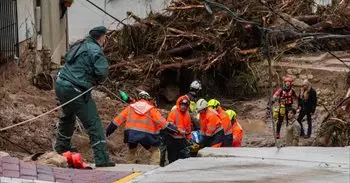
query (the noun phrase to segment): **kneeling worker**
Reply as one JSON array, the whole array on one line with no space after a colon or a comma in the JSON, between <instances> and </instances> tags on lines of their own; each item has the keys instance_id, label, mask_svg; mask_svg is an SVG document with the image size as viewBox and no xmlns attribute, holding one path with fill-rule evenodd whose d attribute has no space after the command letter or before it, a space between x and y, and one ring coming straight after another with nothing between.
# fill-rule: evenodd
<instances>
[{"instance_id":1,"label":"kneeling worker","mask_svg":"<svg viewBox=\"0 0 350 183\"><path fill-rule=\"evenodd\" d=\"M177 133L178 134L173 134L165 133L164 135L165 143L167 148L169 164L179 159L183 159L191 157L190 156L190 154L188 146L188 142L191 138L191 133L192 129L191 124L191 118L189 112L190 101L188 97L185 95L178 98L176 104L177 107L170 112L168 116L167 121L172 123L178 127L181 132L181 134ZM184 134L186 135L181 135Z\"/></svg>"},{"instance_id":2,"label":"kneeling worker","mask_svg":"<svg viewBox=\"0 0 350 183\"><path fill-rule=\"evenodd\" d=\"M196 106L197 110L200 115L200 126L201 134L203 135L203 139L200 143L200 147L221 147L224 139L224 132L221 120L219 114L214 110L210 108L208 108L208 104L206 100L202 99L199 99L196 104Z\"/></svg>"},{"instance_id":3,"label":"kneeling worker","mask_svg":"<svg viewBox=\"0 0 350 183\"><path fill-rule=\"evenodd\" d=\"M232 146L235 147L240 147L242 142L243 136L243 130L241 126L238 122L236 118L236 112L232 110L226 110L226 112L228 115L231 121L232 127Z\"/></svg>"},{"instance_id":4,"label":"kneeling worker","mask_svg":"<svg viewBox=\"0 0 350 183\"><path fill-rule=\"evenodd\" d=\"M150 101L151 97L147 92L141 91L138 95L138 101L135 102L126 107L119 115L115 117L113 121L109 124L106 130L106 137L110 136L117 128L119 126L125 126L124 137L124 142L128 144L129 150L127 158L129 163L136 163L137 159L136 154L138 144L141 144L144 148L148 150L152 153L151 158L151 163L159 164L160 156L159 150L158 148L160 144L160 130L163 129L168 131L171 133L179 133L177 127L166 121L166 119L161 116L161 114L154 106Z\"/></svg>"},{"instance_id":5,"label":"kneeling worker","mask_svg":"<svg viewBox=\"0 0 350 183\"><path fill-rule=\"evenodd\" d=\"M224 130L224 140L222 146L223 147L232 147L232 126L231 121L228 115L224 109L219 105L221 105L219 101L215 99L212 99L208 101L208 107L209 107L217 111L221 119Z\"/></svg>"}]
</instances>

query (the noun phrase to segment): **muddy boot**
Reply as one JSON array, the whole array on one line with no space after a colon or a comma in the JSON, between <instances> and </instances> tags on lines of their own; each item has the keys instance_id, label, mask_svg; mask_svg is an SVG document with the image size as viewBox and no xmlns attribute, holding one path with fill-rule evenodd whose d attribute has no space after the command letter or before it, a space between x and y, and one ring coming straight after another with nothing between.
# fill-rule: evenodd
<instances>
[{"instance_id":1,"label":"muddy boot","mask_svg":"<svg viewBox=\"0 0 350 183\"><path fill-rule=\"evenodd\" d=\"M137 158L136 156L137 148L132 148L134 149L128 149L128 154L126 155L126 159L128 164L133 164L137 163Z\"/></svg>"},{"instance_id":2,"label":"muddy boot","mask_svg":"<svg viewBox=\"0 0 350 183\"><path fill-rule=\"evenodd\" d=\"M151 147L149 150L151 153L150 163L152 164L156 164L159 165L160 161L160 151L158 147Z\"/></svg>"}]
</instances>

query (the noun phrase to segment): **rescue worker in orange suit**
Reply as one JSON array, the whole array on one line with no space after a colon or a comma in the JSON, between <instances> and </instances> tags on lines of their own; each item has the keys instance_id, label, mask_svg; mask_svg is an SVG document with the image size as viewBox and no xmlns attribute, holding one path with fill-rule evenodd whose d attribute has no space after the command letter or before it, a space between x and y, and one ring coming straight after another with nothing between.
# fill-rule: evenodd
<instances>
[{"instance_id":1,"label":"rescue worker in orange suit","mask_svg":"<svg viewBox=\"0 0 350 183\"><path fill-rule=\"evenodd\" d=\"M203 139L199 144L201 148L206 147L221 147L224 139L224 131L220 117L218 113L214 110L210 108L208 108L208 104L206 100L202 99L199 99L196 103L196 107L198 112L200 115L200 129L202 136L203 134Z\"/></svg>"},{"instance_id":2,"label":"rescue worker in orange suit","mask_svg":"<svg viewBox=\"0 0 350 183\"><path fill-rule=\"evenodd\" d=\"M190 152L188 146L188 142L191 138L192 125L191 124L191 118L189 113L190 99L185 95L178 98L176 104L177 107L170 112L168 116L167 121L177 126L181 133L174 134L164 133L164 140L167 150L169 163L171 163L179 159L183 159L191 157L190 156ZM184 134L186 135L181 135Z\"/></svg>"},{"instance_id":3,"label":"rescue worker in orange suit","mask_svg":"<svg viewBox=\"0 0 350 183\"><path fill-rule=\"evenodd\" d=\"M208 107L209 107L217 111L219 115L222 122L222 125L224 129L224 140L222 146L223 147L232 147L232 126L231 121L228 115L224 109L219 105L221 105L219 101L215 99L212 99L208 101Z\"/></svg>"},{"instance_id":4,"label":"rescue worker in orange suit","mask_svg":"<svg viewBox=\"0 0 350 183\"><path fill-rule=\"evenodd\" d=\"M292 87L292 85L293 79L289 77L285 77L284 80L283 86L274 93L272 104L276 102L278 102L279 108L278 120L277 125L277 131L276 138L279 139L280 137L280 132L284 118L286 121L286 126L288 126L288 113L289 111L292 107L293 103L293 99L297 99L298 98L296 94L296 93ZM280 113L281 109L281 108L285 108L284 112L283 113L285 114Z\"/></svg>"},{"instance_id":5,"label":"rescue worker in orange suit","mask_svg":"<svg viewBox=\"0 0 350 183\"><path fill-rule=\"evenodd\" d=\"M164 129L165 130L169 131L169 133L180 133L176 126L171 123L167 122L165 118L163 118L161 114L154 106L150 101L151 99L150 95L146 91L141 91L138 95L138 101L135 102L126 107L119 115L115 117L113 121L109 124L106 130L106 137L110 136L119 126L125 126L124 135L124 142L128 144L129 150L127 157L128 163L136 163L137 161L136 153L138 144L142 145L145 149L150 151L152 153L151 158L151 163L159 164L160 156L159 150L158 148L160 144L160 130Z\"/></svg>"},{"instance_id":6,"label":"rescue worker in orange suit","mask_svg":"<svg viewBox=\"0 0 350 183\"><path fill-rule=\"evenodd\" d=\"M241 147L241 145L243 137L243 130L236 117L236 112L232 110L226 110L226 112L228 115L231 121L232 127L232 146L235 147Z\"/></svg>"}]
</instances>

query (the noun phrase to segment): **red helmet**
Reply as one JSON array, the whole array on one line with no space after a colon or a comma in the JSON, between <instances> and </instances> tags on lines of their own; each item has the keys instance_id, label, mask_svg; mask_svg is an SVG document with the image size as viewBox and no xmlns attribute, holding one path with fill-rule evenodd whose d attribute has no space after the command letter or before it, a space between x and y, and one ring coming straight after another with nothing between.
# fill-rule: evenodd
<instances>
[{"instance_id":1,"label":"red helmet","mask_svg":"<svg viewBox=\"0 0 350 183\"><path fill-rule=\"evenodd\" d=\"M91 167L87 164L84 162L83 161L80 153L73 153L69 151L67 151L62 154L67 160L68 165L73 168L82 169L91 169Z\"/></svg>"},{"instance_id":2,"label":"red helmet","mask_svg":"<svg viewBox=\"0 0 350 183\"><path fill-rule=\"evenodd\" d=\"M289 77L285 77L284 80L286 82L291 82L292 84L293 80L292 78L288 76Z\"/></svg>"}]
</instances>

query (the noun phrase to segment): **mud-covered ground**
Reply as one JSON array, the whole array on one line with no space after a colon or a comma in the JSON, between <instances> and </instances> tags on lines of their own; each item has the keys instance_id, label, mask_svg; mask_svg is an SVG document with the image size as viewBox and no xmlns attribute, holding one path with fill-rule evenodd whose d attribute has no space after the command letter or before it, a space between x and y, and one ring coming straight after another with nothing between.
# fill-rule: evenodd
<instances>
[{"instance_id":1,"label":"mud-covered ground","mask_svg":"<svg viewBox=\"0 0 350 183\"><path fill-rule=\"evenodd\" d=\"M31 85L27 77L26 69L11 63L1 66L0 95L0 128L15 124L39 115L56 107L58 103L55 98L55 94L53 90L49 91L40 90ZM58 120L59 114L59 110L37 119L30 123L12 128L6 131L0 132L0 151L4 151L8 152L13 156L22 158L31 154L41 152L52 151L52 145L54 142L54 136L55 126ZM267 99L254 99L246 101L236 101L233 99L221 99L223 106L236 110L238 114L239 120L244 130L244 136L243 145L251 147L274 146L274 139L272 133L272 126L271 122L265 122L264 118L266 113L266 109ZM105 127L122 108L121 102L113 99L102 91L93 91L93 97L96 101L99 113ZM125 163L124 157L127 152L127 148L123 141L122 129L118 129L117 132L108 139L108 148L112 159L118 163ZM88 137L86 133L77 130L73 138L73 143L83 155L88 162L92 162L92 155ZM148 164L149 156L148 152L140 148L138 155L141 163ZM312 140L301 140L300 145L310 145ZM317 124L321 117L316 117L315 128L319 127ZM318 110L315 116L321 116L323 110ZM285 127L283 125L282 132L283 136Z\"/></svg>"}]
</instances>

